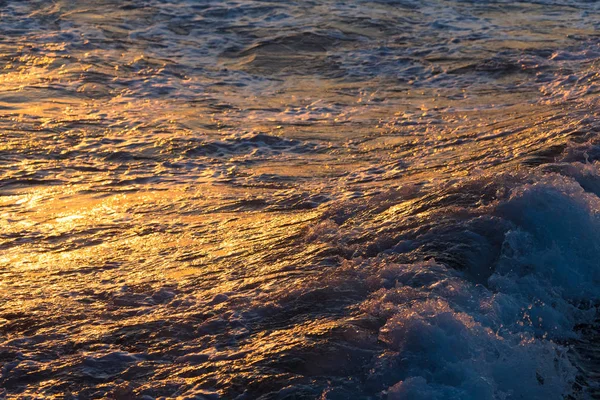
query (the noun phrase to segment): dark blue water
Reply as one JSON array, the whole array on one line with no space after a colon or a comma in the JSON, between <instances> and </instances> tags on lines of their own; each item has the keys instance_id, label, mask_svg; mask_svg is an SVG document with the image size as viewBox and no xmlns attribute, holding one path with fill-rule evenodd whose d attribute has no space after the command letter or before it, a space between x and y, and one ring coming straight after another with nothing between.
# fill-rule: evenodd
<instances>
[{"instance_id":1,"label":"dark blue water","mask_svg":"<svg viewBox=\"0 0 600 400\"><path fill-rule=\"evenodd\" d=\"M269 1L7 1L0 1L0 398L219 399L582 399L600 397L597 309L600 299L600 121L598 114L600 83L600 3L589 1Z\"/></svg>"}]
</instances>

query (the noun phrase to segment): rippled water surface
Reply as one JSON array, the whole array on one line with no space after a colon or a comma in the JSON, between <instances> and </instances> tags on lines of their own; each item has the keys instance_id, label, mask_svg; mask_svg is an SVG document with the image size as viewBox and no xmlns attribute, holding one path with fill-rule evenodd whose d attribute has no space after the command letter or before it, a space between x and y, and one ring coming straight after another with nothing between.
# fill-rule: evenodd
<instances>
[{"instance_id":1,"label":"rippled water surface","mask_svg":"<svg viewBox=\"0 0 600 400\"><path fill-rule=\"evenodd\" d=\"M1 0L0 9L0 397L14 398L379 399L600 399L600 350L596 308L600 301L600 2L579 0L495 1L473 0L285 1L161 0L29 1Z\"/></svg>"}]
</instances>

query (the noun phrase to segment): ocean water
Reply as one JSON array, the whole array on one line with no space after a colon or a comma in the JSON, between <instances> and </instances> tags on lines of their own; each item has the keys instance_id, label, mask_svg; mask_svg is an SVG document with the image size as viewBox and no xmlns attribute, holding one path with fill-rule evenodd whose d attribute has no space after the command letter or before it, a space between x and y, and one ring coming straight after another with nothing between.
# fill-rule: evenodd
<instances>
[{"instance_id":1,"label":"ocean water","mask_svg":"<svg viewBox=\"0 0 600 400\"><path fill-rule=\"evenodd\" d=\"M581 0L307 0L303 1L199 0L2 0L0 10L0 398L113 399L455 399L488 400L600 398L600 196L600 2Z\"/></svg>"}]
</instances>

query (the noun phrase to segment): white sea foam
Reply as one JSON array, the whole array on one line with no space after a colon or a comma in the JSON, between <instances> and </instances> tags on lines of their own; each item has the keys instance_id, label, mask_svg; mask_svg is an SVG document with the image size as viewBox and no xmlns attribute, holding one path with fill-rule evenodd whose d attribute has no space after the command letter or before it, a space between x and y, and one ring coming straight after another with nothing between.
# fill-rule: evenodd
<instances>
[{"instance_id":1,"label":"white sea foam","mask_svg":"<svg viewBox=\"0 0 600 400\"><path fill-rule=\"evenodd\" d=\"M600 2L579 0L491 1L436 0L316 1L184 0L26 1L4 0L0 15L0 227L0 397L144 398L321 399L548 399L598 397L596 321L600 282L600 150L598 112Z\"/></svg>"}]
</instances>

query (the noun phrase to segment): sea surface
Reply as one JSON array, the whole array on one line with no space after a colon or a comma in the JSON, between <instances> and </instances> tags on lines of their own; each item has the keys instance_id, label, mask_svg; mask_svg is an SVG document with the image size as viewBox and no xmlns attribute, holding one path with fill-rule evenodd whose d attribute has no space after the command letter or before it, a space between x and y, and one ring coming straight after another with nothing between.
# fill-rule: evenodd
<instances>
[{"instance_id":1,"label":"sea surface","mask_svg":"<svg viewBox=\"0 0 600 400\"><path fill-rule=\"evenodd\" d=\"M515 400L600 398L600 148L600 2L587 0L270 0L1 0L0 5L0 399L265 399Z\"/></svg>"}]
</instances>

